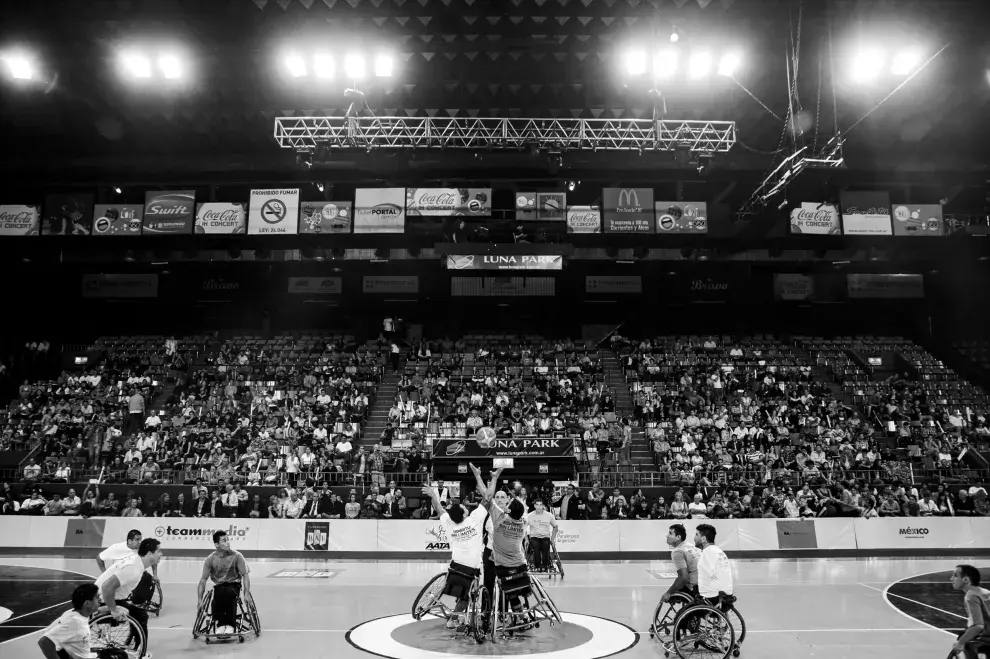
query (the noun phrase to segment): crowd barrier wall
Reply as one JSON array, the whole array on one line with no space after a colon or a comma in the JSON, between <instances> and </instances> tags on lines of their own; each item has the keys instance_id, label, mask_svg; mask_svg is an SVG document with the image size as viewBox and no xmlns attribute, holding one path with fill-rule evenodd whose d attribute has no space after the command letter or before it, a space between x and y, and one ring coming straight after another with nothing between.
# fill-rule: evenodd
<instances>
[{"instance_id":1,"label":"crowd barrier wall","mask_svg":"<svg viewBox=\"0 0 990 659\"><path fill-rule=\"evenodd\" d=\"M228 532L233 547L250 555L317 551L360 556L428 557L435 554L441 559L450 548L440 522L415 520L296 520L164 518L58 518L9 516L0 518L0 549L5 553L58 553L62 549L94 550L122 540L130 529L139 529L145 537L159 538L167 553L193 555L213 551L212 533L219 528ZM873 519L831 518L806 520L757 519L684 521L690 539L698 523L710 523L717 529L716 543L731 555L786 556L797 551L817 555L929 555L940 552L950 555L990 554L990 518L883 518ZM561 555L588 558L629 558L652 556L667 549L665 538L672 520L624 521L560 521L557 545Z\"/></svg>"}]
</instances>

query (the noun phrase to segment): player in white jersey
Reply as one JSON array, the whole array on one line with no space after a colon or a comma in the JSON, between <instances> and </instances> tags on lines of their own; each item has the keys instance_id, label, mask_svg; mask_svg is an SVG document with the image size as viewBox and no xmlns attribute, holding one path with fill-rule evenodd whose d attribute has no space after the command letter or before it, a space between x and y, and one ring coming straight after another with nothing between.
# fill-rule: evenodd
<instances>
[{"instance_id":1,"label":"player in white jersey","mask_svg":"<svg viewBox=\"0 0 990 659\"><path fill-rule=\"evenodd\" d=\"M107 569L122 560L131 558L136 555L143 539L141 531L132 528L128 533L125 541L113 544L102 551L97 558L97 562L100 568L101 574L107 571ZM136 604L144 604L152 598L155 588L155 584L159 582L157 571L157 562L151 568L152 572L144 574L131 599Z\"/></svg>"},{"instance_id":2,"label":"player in white jersey","mask_svg":"<svg viewBox=\"0 0 990 659\"><path fill-rule=\"evenodd\" d=\"M733 595L733 576L730 562L725 553L715 545L716 530L711 524L701 524L696 527L695 543L701 550L701 555L697 562L698 580L698 595L714 604L717 600L721 592L727 595Z\"/></svg>"},{"instance_id":3,"label":"player in white jersey","mask_svg":"<svg viewBox=\"0 0 990 659\"><path fill-rule=\"evenodd\" d=\"M99 588L94 584L89 583L77 586L72 595L73 609L65 612L44 630L38 644L45 659L90 659L93 655L91 651L91 636L89 620L99 607Z\"/></svg>"}]
</instances>

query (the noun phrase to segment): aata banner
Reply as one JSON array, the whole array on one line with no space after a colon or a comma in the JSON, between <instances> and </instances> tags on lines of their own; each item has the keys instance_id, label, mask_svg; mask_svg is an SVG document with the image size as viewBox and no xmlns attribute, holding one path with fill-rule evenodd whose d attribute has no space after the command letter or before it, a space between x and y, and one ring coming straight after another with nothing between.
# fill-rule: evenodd
<instances>
[{"instance_id":1,"label":"aata banner","mask_svg":"<svg viewBox=\"0 0 990 659\"><path fill-rule=\"evenodd\" d=\"M87 298L156 298L158 294L158 274L85 274L82 280L82 297Z\"/></svg>"},{"instance_id":2,"label":"aata banner","mask_svg":"<svg viewBox=\"0 0 990 659\"><path fill-rule=\"evenodd\" d=\"M40 223L40 212L36 206L24 205L0 205L0 235L7 236L34 236L39 235Z\"/></svg>"},{"instance_id":3,"label":"aata banner","mask_svg":"<svg viewBox=\"0 0 990 659\"><path fill-rule=\"evenodd\" d=\"M833 205L811 202L806 202L791 210L790 221L790 230L791 234L837 235L841 233L840 223L838 210Z\"/></svg>"},{"instance_id":4,"label":"aata banner","mask_svg":"<svg viewBox=\"0 0 990 659\"><path fill-rule=\"evenodd\" d=\"M924 297L924 277L920 274L847 274L847 290L849 298L854 299L915 299Z\"/></svg>"},{"instance_id":5,"label":"aata banner","mask_svg":"<svg viewBox=\"0 0 990 659\"><path fill-rule=\"evenodd\" d=\"M450 546L445 529L438 521L405 520L398 524L392 524L378 523L377 550L381 552L450 552Z\"/></svg>"},{"instance_id":6,"label":"aata banner","mask_svg":"<svg viewBox=\"0 0 990 659\"><path fill-rule=\"evenodd\" d=\"M814 278L810 276L796 273L780 273L774 275L774 296L776 300L791 301L806 301L812 299L814 295Z\"/></svg>"},{"instance_id":7,"label":"aata banner","mask_svg":"<svg viewBox=\"0 0 990 659\"><path fill-rule=\"evenodd\" d=\"M299 189L267 189L267 190L251 190L248 223L248 235L294 235L298 233L298 225L300 193Z\"/></svg>"},{"instance_id":8,"label":"aata banner","mask_svg":"<svg viewBox=\"0 0 990 659\"><path fill-rule=\"evenodd\" d=\"M688 233L703 234L708 232L707 202L680 202L656 201L655 206L657 233Z\"/></svg>"},{"instance_id":9,"label":"aata banner","mask_svg":"<svg viewBox=\"0 0 990 659\"><path fill-rule=\"evenodd\" d=\"M892 231L891 222L889 193L881 191L841 191L840 196L842 212L843 235L891 235Z\"/></svg>"},{"instance_id":10,"label":"aata banner","mask_svg":"<svg viewBox=\"0 0 990 659\"><path fill-rule=\"evenodd\" d=\"M288 277L288 293L300 295L342 295L342 277Z\"/></svg>"},{"instance_id":11,"label":"aata banner","mask_svg":"<svg viewBox=\"0 0 990 659\"><path fill-rule=\"evenodd\" d=\"M362 289L364 293L389 293L414 294L419 292L419 281L418 276L363 276L363 282Z\"/></svg>"},{"instance_id":12,"label":"aata banner","mask_svg":"<svg viewBox=\"0 0 990 659\"><path fill-rule=\"evenodd\" d=\"M90 235L93 220L94 196L89 194L52 194L46 196L43 213L42 228L42 235L79 236Z\"/></svg>"},{"instance_id":13,"label":"aata banner","mask_svg":"<svg viewBox=\"0 0 990 659\"><path fill-rule=\"evenodd\" d=\"M474 458L494 458L499 457L528 458L573 457L574 442L572 438L555 437L548 438L500 438L493 440L487 448L480 445L474 439L444 438L434 439L433 456L434 460L464 460Z\"/></svg>"},{"instance_id":14,"label":"aata banner","mask_svg":"<svg viewBox=\"0 0 990 659\"><path fill-rule=\"evenodd\" d=\"M490 217L491 211L492 188L407 188L406 193L406 211L408 216L457 216Z\"/></svg>"},{"instance_id":15,"label":"aata banner","mask_svg":"<svg viewBox=\"0 0 990 659\"><path fill-rule=\"evenodd\" d=\"M559 192L537 193L537 219L541 221L560 221L565 219L567 210L566 201L566 193Z\"/></svg>"},{"instance_id":16,"label":"aata banner","mask_svg":"<svg viewBox=\"0 0 990 659\"><path fill-rule=\"evenodd\" d=\"M974 536L968 520L949 517L945 518L927 517L886 517L888 518L854 519L855 533L858 549L953 549L974 548Z\"/></svg>"},{"instance_id":17,"label":"aata banner","mask_svg":"<svg viewBox=\"0 0 990 659\"><path fill-rule=\"evenodd\" d=\"M447 255L447 270L562 270L563 257L558 255Z\"/></svg>"},{"instance_id":18,"label":"aata banner","mask_svg":"<svg viewBox=\"0 0 990 659\"><path fill-rule=\"evenodd\" d=\"M533 221L537 220L537 193L535 192L517 192L516 201L516 214L515 216L517 221Z\"/></svg>"},{"instance_id":19,"label":"aata banner","mask_svg":"<svg viewBox=\"0 0 990 659\"><path fill-rule=\"evenodd\" d=\"M652 188L604 188L603 193L603 207L604 233L655 233L655 215L654 194Z\"/></svg>"},{"instance_id":20,"label":"aata banner","mask_svg":"<svg viewBox=\"0 0 990 659\"><path fill-rule=\"evenodd\" d=\"M194 233L199 234L244 234L246 230L247 219L244 203L207 202L198 204Z\"/></svg>"},{"instance_id":21,"label":"aata banner","mask_svg":"<svg viewBox=\"0 0 990 659\"><path fill-rule=\"evenodd\" d=\"M403 233L405 229L405 188L358 188L355 193L354 216L354 234Z\"/></svg>"},{"instance_id":22,"label":"aata banner","mask_svg":"<svg viewBox=\"0 0 990 659\"><path fill-rule=\"evenodd\" d=\"M351 202L323 201L313 201L311 202L302 202L299 220L299 233L330 234L351 234L353 211Z\"/></svg>"},{"instance_id":23,"label":"aata banner","mask_svg":"<svg viewBox=\"0 0 990 659\"><path fill-rule=\"evenodd\" d=\"M195 216L195 190L183 190L181 191L146 191L143 231L143 235L164 234L191 234Z\"/></svg>"},{"instance_id":24,"label":"aata banner","mask_svg":"<svg viewBox=\"0 0 990 659\"><path fill-rule=\"evenodd\" d=\"M567 233L601 233L601 218L599 208L595 206L571 206L567 208Z\"/></svg>"},{"instance_id":25,"label":"aata banner","mask_svg":"<svg viewBox=\"0 0 990 659\"><path fill-rule=\"evenodd\" d=\"M642 276L586 276L586 292L594 294L610 294L614 293L633 294L638 294L642 293Z\"/></svg>"},{"instance_id":26,"label":"aata banner","mask_svg":"<svg viewBox=\"0 0 990 659\"><path fill-rule=\"evenodd\" d=\"M933 237L946 235L942 204L921 205L917 204L895 204L893 210L893 235L900 236Z\"/></svg>"},{"instance_id":27,"label":"aata banner","mask_svg":"<svg viewBox=\"0 0 990 659\"><path fill-rule=\"evenodd\" d=\"M92 236L139 236L142 232L144 209L144 205L120 204L99 204L95 206Z\"/></svg>"}]
</instances>

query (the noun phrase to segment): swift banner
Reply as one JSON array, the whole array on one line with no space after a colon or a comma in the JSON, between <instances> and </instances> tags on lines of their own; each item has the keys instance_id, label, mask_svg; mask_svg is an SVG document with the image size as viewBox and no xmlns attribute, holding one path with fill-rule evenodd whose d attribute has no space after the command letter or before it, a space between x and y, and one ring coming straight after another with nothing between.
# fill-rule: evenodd
<instances>
[{"instance_id":1,"label":"swift banner","mask_svg":"<svg viewBox=\"0 0 990 659\"><path fill-rule=\"evenodd\" d=\"M299 189L251 190L248 223L248 235L294 235L298 233L299 202L300 194Z\"/></svg>"},{"instance_id":2,"label":"swift banner","mask_svg":"<svg viewBox=\"0 0 990 659\"><path fill-rule=\"evenodd\" d=\"M97 204L95 208L92 235L97 236L138 236L142 232L144 205Z\"/></svg>"},{"instance_id":3,"label":"swift banner","mask_svg":"<svg viewBox=\"0 0 990 659\"><path fill-rule=\"evenodd\" d=\"M549 255L447 255L447 270L562 270L563 256Z\"/></svg>"},{"instance_id":4,"label":"swift banner","mask_svg":"<svg viewBox=\"0 0 990 659\"><path fill-rule=\"evenodd\" d=\"M566 193L551 192L553 193L537 193L537 219L543 221L557 221L564 220L566 216Z\"/></svg>"},{"instance_id":5,"label":"swift banner","mask_svg":"<svg viewBox=\"0 0 990 659\"><path fill-rule=\"evenodd\" d=\"M703 234L708 232L707 202L676 202L658 201L655 205L657 233L690 233Z\"/></svg>"},{"instance_id":6,"label":"swift banner","mask_svg":"<svg viewBox=\"0 0 990 659\"><path fill-rule=\"evenodd\" d=\"M473 439L440 438L433 441L433 460L467 460L473 458L511 457L516 458L566 458L573 457L573 438L494 439L488 447L482 447Z\"/></svg>"},{"instance_id":7,"label":"swift banner","mask_svg":"<svg viewBox=\"0 0 990 659\"><path fill-rule=\"evenodd\" d=\"M537 220L537 192L518 192L516 199L516 221L532 221Z\"/></svg>"},{"instance_id":8,"label":"swift banner","mask_svg":"<svg viewBox=\"0 0 990 659\"><path fill-rule=\"evenodd\" d=\"M838 211L834 206L812 202L806 202L791 210L790 223L790 230L792 234L839 235L841 231Z\"/></svg>"},{"instance_id":9,"label":"swift banner","mask_svg":"<svg viewBox=\"0 0 990 659\"><path fill-rule=\"evenodd\" d=\"M418 293L418 276L363 276L363 293L400 293L413 294Z\"/></svg>"},{"instance_id":10,"label":"swift banner","mask_svg":"<svg viewBox=\"0 0 990 659\"><path fill-rule=\"evenodd\" d=\"M920 274L848 274L847 278L848 296L852 299L915 299L924 297L924 277Z\"/></svg>"},{"instance_id":11,"label":"swift banner","mask_svg":"<svg viewBox=\"0 0 990 659\"><path fill-rule=\"evenodd\" d=\"M610 294L614 293L631 294L638 294L642 293L642 276L586 276L586 292L596 294Z\"/></svg>"},{"instance_id":12,"label":"swift banner","mask_svg":"<svg viewBox=\"0 0 990 659\"><path fill-rule=\"evenodd\" d=\"M195 225L194 234L244 234L246 229L246 218L245 205L241 203L227 203L210 202L198 204Z\"/></svg>"},{"instance_id":13,"label":"swift banner","mask_svg":"<svg viewBox=\"0 0 990 659\"><path fill-rule=\"evenodd\" d=\"M340 202L319 201L315 202L303 202L299 218L299 233L336 234L347 234L351 232L353 212L351 202Z\"/></svg>"},{"instance_id":14,"label":"swift banner","mask_svg":"<svg viewBox=\"0 0 990 659\"><path fill-rule=\"evenodd\" d=\"M891 235L890 199L888 192L874 191L841 191L840 196L842 213L843 235Z\"/></svg>"},{"instance_id":15,"label":"swift banner","mask_svg":"<svg viewBox=\"0 0 990 659\"><path fill-rule=\"evenodd\" d=\"M451 296L456 297L467 297L540 296L551 297L555 295L555 279L551 277L451 277Z\"/></svg>"},{"instance_id":16,"label":"swift banner","mask_svg":"<svg viewBox=\"0 0 990 659\"><path fill-rule=\"evenodd\" d=\"M302 295L342 295L342 277L288 277L288 293Z\"/></svg>"},{"instance_id":17,"label":"swift banner","mask_svg":"<svg viewBox=\"0 0 990 659\"><path fill-rule=\"evenodd\" d=\"M405 188L380 188L364 189L358 188L355 194L354 223L354 234L369 233L373 234L382 233L403 233L405 229Z\"/></svg>"},{"instance_id":18,"label":"swift banner","mask_svg":"<svg viewBox=\"0 0 990 659\"><path fill-rule=\"evenodd\" d=\"M900 236L932 237L945 235L945 227L943 213L943 208L940 204L926 205L912 205L900 204L893 207L893 235Z\"/></svg>"},{"instance_id":19,"label":"swift banner","mask_svg":"<svg viewBox=\"0 0 990 659\"><path fill-rule=\"evenodd\" d=\"M814 295L814 281L813 277L807 275L791 273L774 274L774 295L775 299L785 301L806 301L812 299Z\"/></svg>"},{"instance_id":20,"label":"swift banner","mask_svg":"<svg viewBox=\"0 0 990 659\"><path fill-rule=\"evenodd\" d=\"M158 294L158 274L85 274L82 281L82 297L87 298L156 298Z\"/></svg>"},{"instance_id":21,"label":"swift banner","mask_svg":"<svg viewBox=\"0 0 990 659\"><path fill-rule=\"evenodd\" d=\"M652 188L604 188L603 193L604 233L655 233L655 217L654 194Z\"/></svg>"},{"instance_id":22,"label":"swift banner","mask_svg":"<svg viewBox=\"0 0 990 659\"><path fill-rule=\"evenodd\" d=\"M490 217L492 192L492 188L407 188L406 193L406 213L408 217L419 216L457 216Z\"/></svg>"},{"instance_id":23,"label":"swift banner","mask_svg":"<svg viewBox=\"0 0 990 659\"><path fill-rule=\"evenodd\" d=\"M86 194L54 194L46 196L42 226L42 235L81 236L90 235L93 221L94 196Z\"/></svg>"},{"instance_id":24,"label":"swift banner","mask_svg":"<svg viewBox=\"0 0 990 659\"><path fill-rule=\"evenodd\" d=\"M571 206L567 208L567 233L601 233L601 219L598 207L594 206Z\"/></svg>"},{"instance_id":25,"label":"swift banner","mask_svg":"<svg viewBox=\"0 0 990 659\"><path fill-rule=\"evenodd\" d=\"M40 215L37 206L21 205L0 205L0 235L7 236L20 236L39 235Z\"/></svg>"},{"instance_id":26,"label":"swift banner","mask_svg":"<svg viewBox=\"0 0 990 659\"><path fill-rule=\"evenodd\" d=\"M143 231L144 235L161 234L191 234L195 212L195 190L183 190L181 191L146 191Z\"/></svg>"}]
</instances>

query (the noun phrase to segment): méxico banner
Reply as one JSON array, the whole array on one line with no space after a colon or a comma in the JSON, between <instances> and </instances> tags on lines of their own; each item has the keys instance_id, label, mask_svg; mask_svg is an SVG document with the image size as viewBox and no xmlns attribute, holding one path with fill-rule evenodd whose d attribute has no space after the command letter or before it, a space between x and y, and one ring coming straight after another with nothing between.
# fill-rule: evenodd
<instances>
[{"instance_id":1,"label":"m\u00e9xico banner","mask_svg":"<svg viewBox=\"0 0 990 659\"><path fill-rule=\"evenodd\" d=\"M595 206L571 206L567 208L567 233L601 233L601 220L599 208Z\"/></svg>"},{"instance_id":2,"label":"m\u00e9xico banner","mask_svg":"<svg viewBox=\"0 0 990 659\"><path fill-rule=\"evenodd\" d=\"M920 274L847 274L848 297L852 299L915 299L924 297L924 277Z\"/></svg>"},{"instance_id":3,"label":"m\u00e9xico banner","mask_svg":"<svg viewBox=\"0 0 990 659\"><path fill-rule=\"evenodd\" d=\"M537 193L537 219L541 221L560 221L565 219L566 215L566 193L558 192L553 192L549 193Z\"/></svg>"},{"instance_id":4,"label":"m\u00e9xico banner","mask_svg":"<svg viewBox=\"0 0 990 659\"><path fill-rule=\"evenodd\" d=\"M342 277L290 277L288 279L288 294L315 295L342 295Z\"/></svg>"},{"instance_id":5,"label":"m\u00e9xico banner","mask_svg":"<svg viewBox=\"0 0 990 659\"><path fill-rule=\"evenodd\" d=\"M516 203L516 214L515 216L517 221L533 221L537 220L537 192L517 192Z\"/></svg>"},{"instance_id":6,"label":"m\u00e9xico banner","mask_svg":"<svg viewBox=\"0 0 990 659\"><path fill-rule=\"evenodd\" d=\"M841 191L840 196L842 213L843 235L891 235L890 199L888 192L876 191Z\"/></svg>"},{"instance_id":7,"label":"m\u00e9xico banner","mask_svg":"<svg viewBox=\"0 0 990 659\"><path fill-rule=\"evenodd\" d=\"M419 292L418 282L419 284L418 276L364 276L363 279L362 289L364 293L397 293L414 294Z\"/></svg>"},{"instance_id":8,"label":"m\u00e9xico banner","mask_svg":"<svg viewBox=\"0 0 990 659\"><path fill-rule=\"evenodd\" d=\"M299 218L299 233L332 234L350 234L352 225L352 202L322 201L302 202Z\"/></svg>"},{"instance_id":9,"label":"m\u00e9xico banner","mask_svg":"<svg viewBox=\"0 0 990 659\"><path fill-rule=\"evenodd\" d=\"M458 216L491 217L491 210L492 188L407 188L406 193L406 212L408 216Z\"/></svg>"},{"instance_id":10,"label":"m\u00e9xico banner","mask_svg":"<svg viewBox=\"0 0 990 659\"><path fill-rule=\"evenodd\" d=\"M814 295L814 278L808 275L793 273L780 273L774 275L774 296L776 300L789 301L806 301L812 299Z\"/></svg>"},{"instance_id":11,"label":"m\u00e9xico banner","mask_svg":"<svg viewBox=\"0 0 990 659\"><path fill-rule=\"evenodd\" d=\"M586 293L599 294L611 294L615 293L630 294L638 294L642 293L642 276L586 276Z\"/></svg>"},{"instance_id":12,"label":"m\u00e9xico banner","mask_svg":"<svg viewBox=\"0 0 990 659\"><path fill-rule=\"evenodd\" d=\"M126 204L97 204L95 207L92 234L94 236L139 236L142 232L144 205Z\"/></svg>"},{"instance_id":13,"label":"m\u00e9xico banner","mask_svg":"<svg viewBox=\"0 0 990 659\"><path fill-rule=\"evenodd\" d=\"M87 298L156 298L158 294L158 274L84 274L82 281L82 297Z\"/></svg>"},{"instance_id":14,"label":"m\u00e9xico banner","mask_svg":"<svg viewBox=\"0 0 990 659\"><path fill-rule=\"evenodd\" d=\"M680 202L656 201L655 206L657 233L690 233L703 234L708 232L707 202Z\"/></svg>"},{"instance_id":15,"label":"m\u00e9xico banner","mask_svg":"<svg viewBox=\"0 0 990 659\"><path fill-rule=\"evenodd\" d=\"M943 207L939 204L920 205L916 204L896 204L893 209L893 235L900 236L932 237L945 235L945 228L943 214Z\"/></svg>"},{"instance_id":16,"label":"m\u00e9xico banner","mask_svg":"<svg viewBox=\"0 0 990 659\"><path fill-rule=\"evenodd\" d=\"M37 206L21 205L0 205L0 235L9 236L18 236L39 235L40 214Z\"/></svg>"},{"instance_id":17,"label":"m\u00e9xico banner","mask_svg":"<svg viewBox=\"0 0 990 659\"><path fill-rule=\"evenodd\" d=\"M248 235L295 235L298 231L299 203L299 189L270 189L251 191L248 221Z\"/></svg>"},{"instance_id":18,"label":"m\u00e9xico banner","mask_svg":"<svg viewBox=\"0 0 990 659\"><path fill-rule=\"evenodd\" d=\"M198 204L194 233L199 234L244 234L246 229L246 218L245 205L241 203L208 202Z\"/></svg>"},{"instance_id":19,"label":"m\u00e9xico banner","mask_svg":"<svg viewBox=\"0 0 990 659\"><path fill-rule=\"evenodd\" d=\"M355 194L354 223L354 234L403 233L405 229L405 188L374 188L368 189L358 188Z\"/></svg>"},{"instance_id":20,"label":"m\u00e9xico banner","mask_svg":"<svg viewBox=\"0 0 990 659\"><path fill-rule=\"evenodd\" d=\"M653 188L604 188L603 193L603 205L604 233L655 233L655 210L653 192Z\"/></svg>"},{"instance_id":21,"label":"m\u00e9xico banner","mask_svg":"<svg viewBox=\"0 0 990 659\"><path fill-rule=\"evenodd\" d=\"M790 221L790 233L795 234L836 235L841 233L838 210L832 205L809 202L803 202L800 206L791 210Z\"/></svg>"},{"instance_id":22,"label":"m\u00e9xico banner","mask_svg":"<svg viewBox=\"0 0 990 659\"><path fill-rule=\"evenodd\" d=\"M563 256L556 255L447 255L447 270L562 270Z\"/></svg>"},{"instance_id":23,"label":"m\u00e9xico banner","mask_svg":"<svg viewBox=\"0 0 990 659\"><path fill-rule=\"evenodd\" d=\"M81 236L90 235L93 220L94 196L87 194L51 194L46 197L43 211L42 230L42 235Z\"/></svg>"},{"instance_id":24,"label":"m\u00e9xico banner","mask_svg":"<svg viewBox=\"0 0 990 659\"><path fill-rule=\"evenodd\" d=\"M433 460L467 460L473 458L490 458L501 457L524 458L564 458L573 457L574 440L572 438L556 437L554 438L499 438L492 441L488 447L482 447L474 439L442 438L434 439Z\"/></svg>"},{"instance_id":25,"label":"m\u00e9xico banner","mask_svg":"<svg viewBox=\"0 0 990 659\"><path fill-rule=\"evenodd\" d=\"M144 235L159 234L188 234L192 232L195 212L195 190L183 190L181 191L146 191L143 231Z\"/></svg>"}]
</instances>

